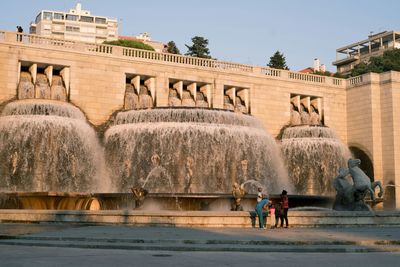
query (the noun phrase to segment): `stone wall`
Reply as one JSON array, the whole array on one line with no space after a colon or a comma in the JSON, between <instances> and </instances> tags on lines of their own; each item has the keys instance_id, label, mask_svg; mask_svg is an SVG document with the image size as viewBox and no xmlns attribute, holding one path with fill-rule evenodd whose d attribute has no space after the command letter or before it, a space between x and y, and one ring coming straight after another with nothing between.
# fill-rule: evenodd
<instances>
[{"instance_id":1,"label":"stone wall","mask_svg":"<svg viewBox=\"0 0 400 267\"><path fill-rule=\"evenodd\" d=\"M0 40L0 57L5 63L0 65L0 76L2 80L0 87L0 102L16 96L18 83L19 63L28 64L32 63L50 65L65 66L70 68L70 101L82 109L92 124L99 125L104 123L114 111L120 110L124 105L125 82L126 74L142 75L155 77L156 99L156 105L160 107L168 105L168 80L178 80L210 84L212 93L212 108L223 108L223 91L225 86L244 88L249 89L250 97L250 113L260 119L267 129L273 136L277 135L282 127L290 121L290 100L291 94L306 96L321 97L323 101L323 110L326 125L335 129L343 141L347 141L346 126L346 116L344 108L346 102L344 80L327 77L322 80L314 75L299 74L285 71L279 71L279 76L269 75L257 68L250 72L241 71L235 68L226 68L216 71L206 67L193 64L179 64L167 62L161 62L143 58L135 59L114 55L118 49L113 48L114 54L88 52L77 49L66 49L49 45L45 46L41 45L12 42L14 38L9 38L10 42Z\"/></svg>"},{"instance_id":2,"label":"stone wall","mask_svg":"<svg viewBox=\"0 0 400 267\"><path fill-rule=\"evenodd\" d=\"M29 35L0 31L0 103L16 97L21 64L33 64L69 67L69 100L81 109L86 115L89 121L95 125L100 125L107 121L112 113L123 108L124 104L125 85L127 75L141 75L155 78L155 102L158 107L168 106L169 81L183 81L210 84L212 108L223 108L224 87L248 88L250 113L259 119L273 136L277 136L282 127L288 123L290 118L290 102L293 95L318 97L322 99L322 106L325 125L335 129L342 141L365 152L373 162L375 179L382 181L385 186L391 184L394 190L400 183L400 132L399 128L400 100L400 73L394 72L379 74L369 74L345 80L253 66L173 55L110 46L58 41ZM400 207L400 189L396 193L396 207Z\"/></svg>"}]
</instances>

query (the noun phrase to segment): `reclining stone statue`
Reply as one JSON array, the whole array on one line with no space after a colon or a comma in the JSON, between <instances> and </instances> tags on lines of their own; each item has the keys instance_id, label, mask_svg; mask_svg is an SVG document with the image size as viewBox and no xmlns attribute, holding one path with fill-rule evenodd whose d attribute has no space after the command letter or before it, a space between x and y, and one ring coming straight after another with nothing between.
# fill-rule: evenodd
<instances>
[{"instance_id":1,"label":"reclining stone statue","mask_svg":"<svg viewBox=\"0 0 400 267\"><path fill-rule=\"evenodd\" d=\"M381 185L380 181L372 182L368 176L359 168L361 161L360 159L348 159L348 169L340 168L339 170L339 174L334 180L333 185L337 193L333 208L334 210L351 211L368 211L372 209L364 202L364 199L369 192L372 201L376 200L374 188L379 187L380 190L377 197L382 197L384 192L383 188ZM352 185L346 178L347 174L351 176L353 183Z\"/></svg>"}]
</instances>

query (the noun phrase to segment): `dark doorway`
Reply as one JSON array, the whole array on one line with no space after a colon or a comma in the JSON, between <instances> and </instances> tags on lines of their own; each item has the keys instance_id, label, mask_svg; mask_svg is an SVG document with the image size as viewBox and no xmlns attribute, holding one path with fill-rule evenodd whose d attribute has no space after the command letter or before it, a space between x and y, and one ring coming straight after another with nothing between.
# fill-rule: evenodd
<instances>
[{"instance_id":1,"label":"dark doorway","mask_svg":"<svg viewBox=\"0 0 400 267\"><path fill-rule=\"evenodd\" d=\"M362 150L356 147L349 147L350 150L353 156L353 158L357 158L361 160L360 168L361 168L368 177L370 177L372 183L374 180L374 170L372 162L368 155Z\"/></svg>"}]
</instances>

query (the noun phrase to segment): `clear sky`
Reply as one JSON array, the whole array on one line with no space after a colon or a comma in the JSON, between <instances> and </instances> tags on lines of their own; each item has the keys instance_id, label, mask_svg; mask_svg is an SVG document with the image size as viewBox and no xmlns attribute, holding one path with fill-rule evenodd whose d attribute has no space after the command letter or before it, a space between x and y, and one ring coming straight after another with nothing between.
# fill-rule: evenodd
<instances>
[{"instance_id":1,"label":"clear sky","mask_svg":"<svg viewBox=\"0 0 400 267\"><path fill-rule=\"evenodd\" d=\"M399 0L288 0L185 0L115 0L111 1L95 0L72 1L68 0L21 0L11 1L1 1L0 14L0 29L15 31L16 25L21 25L27 33L30 21L34 20L38 12L43 9L65 11L74 7L77 2L82 3L82 8L91 11L93 15L115 17L121 20L122 24L120 31L123 35L136 35L142 32L149 32L153 40L167 42L173 39L183 53L187 51L185 44L190 44L193 36L202 36L208 39L211 55L217 59L255 65L266 65L271 55L277 50L282 51L291 70L298 70L313 65L313 59L317 57L327 66L328 70L336 70L330 63L335 60L335 49L351 43L365 39L371 31L375 33L387 30L400 30L400 20L399 16L400 4Z\"/></svg>"}]
</instances>

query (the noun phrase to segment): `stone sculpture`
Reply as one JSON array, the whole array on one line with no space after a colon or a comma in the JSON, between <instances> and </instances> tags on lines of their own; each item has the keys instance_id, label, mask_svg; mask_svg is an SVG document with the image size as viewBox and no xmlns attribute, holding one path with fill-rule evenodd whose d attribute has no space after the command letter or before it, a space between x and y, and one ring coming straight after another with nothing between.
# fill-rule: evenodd
<instances>
[{"instance_id":1,"label":"stone sculpture","mask_svg":"<svg viewBox=\"0 0 400 267\"><path fill-rule=\"evenodd\" d=\"M135 201L135 208L140 208L143 204L144 200L148 193L149 192L145 189L141 187L137 186L138 187L132 187L131 190L133 194L133 197Z\"/></svg>"},{"instance_id":2,"label":"stone sculpture","mask_svg":"<svg viewBox=\"0 0 400 267\"><path fill-rule=\"evenodd\" d=\"M377 201L375 195L374 189L378 186L380 190L377 197L382 197L384 192L383 188L379 181L371 182L370 178L359 168L361 161L360 159L348 159L348 169L340 168L339 171L339 175L335 178L333 183L334 187L337 192L336 197L333 208L334 210L351 211L371 211L370 207L365 203L365 198L368 192L369 193L372 201ZM352 185L347 178L345 178L350 174L352 179L353 183Z\"/></svg>"},{"instance_id":3,"label":"stone sculpture","mask_svg":"<svg viewBox=\"0 0 400 267\"><path fill-rule=\"evenodd\" d=\"M192 188L191 188L193 181L193 169L192 169L194 162L194 160L191 156L187 157L185 165L186 173L185 179L186 183L185 189L185 193L192 193Z\"/></svg>"},{"instance_id":4,"label":"stone sculpture","mask_svg":"<svg viewBox=\"0 0 400 267\"><path fill-rule=\"evenodd\" d=\"M174 192L172 183L172 179L168 172L161 164L161 157L157 154L153 154L151 158L152 165L153 167L149 173L146 178L142 183L141 187L142 187L152 193L170 193Z\"/></svg>"},{"instance_id":5,"label":"stone sculpture","mask_svg":"<svg viewBox=\"0 0 400 267\"><path fill-rule=\"evenodd\" d=\"M246 192L243 187L236 182L233 185L232 194L234 198L234 203L232 209L234 211L243 211L243 207L241 205L241 200L244 196L246 193Z\"/></svg>"}]
</instances>

